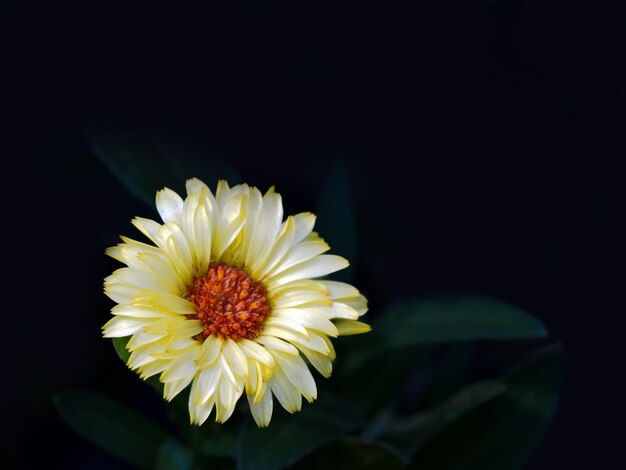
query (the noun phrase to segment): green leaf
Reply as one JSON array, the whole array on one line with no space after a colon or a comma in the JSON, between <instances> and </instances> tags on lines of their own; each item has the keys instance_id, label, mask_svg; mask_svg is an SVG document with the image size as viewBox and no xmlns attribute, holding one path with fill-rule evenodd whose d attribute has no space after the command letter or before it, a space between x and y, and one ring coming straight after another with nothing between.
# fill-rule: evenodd
<instances>
[{"instance_id":1,"label":"green leaf","mask_svg":"<svg viewBox=\"0 0 626 470\"><path fill-rule=\"evenodd\" d=\"M318 198L316 229L320 234L330 245L332 252L344 257L350 261L351 266L332 275L337 281L351 282L354 274L353 267L357 260L358 246L357 233L350 182L347 171L341 162L335 162L322 188Z\"/></svg>"},{"instance_id":2,"label":"green leaf","mask_svg":"<svg viewBox=\"0 0 626 470\"><path fill-rule=\"evenodd\" d=\"M154 464L157 453L162 443L168 437L165 431L152 422L128 407L99 393L77 390L60 393L54 396L53 400L62 417L72 429L85 439L97 445L120 458L144 468L151 468Z\"/></svg>"},{"instance_id":3,"label":"green leaf","mask_svg":"<svg viewBox=\"0 0 626 470\"><path fill-rule=\"evenodd\" d=\"M117 337L112 339L113 346L119 358L126 364L127 364L130 354L126 347L126 346L129 341L131 337L127 336L128 337Z\"/></svg>"},{"instance_id":4,"label":"green leaf","mask_svg":"<svg viewBox=\"0 0 626 470\"><path fill-rule=\"evenodd\" d=\"M503 383L491 381L481 381L466 386L441 405L428 411L417 414L411 417L394 421L392 425L388 426L379 438L382 442L386 442L408 456L412 455L416 452L447 426L472 410L502 394L508 388Z\"/></svg>"},{"instance_id":5,"label":"green leaf","mask_svg":"<svg viewBox=\"0 0 626 470\"><path fill-rule=\"evenodd\" d=\"M155 144L141 134L99 129L87 132L86 137L91 149L104 166L135 196L143 201L149 206L154 208L156 191L166 186L179 192L183 187L183 181L175 172L172 166L157 149Z\"/></svg>"},{"instance_id":6,"label":"green leaf","mask_svg":"<svg viewBox=\"0 0 626 470\"><path fill-rule=\"evenodd\" d=\"M369 442L364 442L356 438L347 437L334 442L319 449L303 460L297 463L294 468L299 470L309 469L332 468L344 470L364 470L371 469L398 470L406 468L401 459L388 449L377 443Z\"/></svg>"},{"instance_id":7,"label":"green leaf","mask_svg":"<svg viewBox=\"0 0 626 470\"><path fill-rule=\"evenodd\" d=\"M399 348L387 351L382 354L376 354L370 355L354 370L339 374L339 368L337 377L341 396L349 399L365 415L370 416L402 392L409 377L429 360L436 348L432 345L422 345L406 348ZM375 370L375 377L371 374Z\"/></svg>"},{"instance_id":8,"label":"green leaf","mask_svg":"<svg viewBox=\"0 0 626 470\"><path fill-rule=\"evenodd\" d=\"M400 347L418 344L452 342L478 340L501 340L544 337L548 334L542 324L527 313L518 308L494 299L478 296L453 296L430 298L401 303L390 308L372 328L383 336L381 343L387 348Z\"/></svg>"},{"instance_id":9,"label":"green leaf","mask_svg":"<svg viewBox=\"0 0 626 470\"><path fill-rule=\"evenodd\" d=\"M441 399L450 396L464 385L468 383L471 373L474 356L475 343L471 342L462 342L448 345L443 349L441 357L437 358L434 365L434 369L429 379L424 394L420 399L420 406L424 408L428 408L439 404Z\"/></svg>"},{"instance_id":10,"label":"green leaf","mask_svg":"<svg viewBox=\"0 0 626 470\"><path fill-rule=\"evenodd\" d=\"M161 446L158 451L154 468L156 470L187 470L191 469L190 451L177 441L173 439L167 439Z\"/></svg>"},{"instance_id":11,"label":"green leaf","mask_svg":"<svg viewBox=\"0 0 626 470\"><path fill-rule=\"evenodd\" d=\"M503 394L479 407L457 420L441 432L416 454L412 467L418 469L436 469L443 468L456 470L480 468L495 468L520 469L525 465L544 434L556 409L562 379L564 359L562 348L558 345L539 352L501 379L507 388Z\"/></svg>"},{"instance_id":12,"label":"green leaf","mask_svg":"<svg viewBox=\"0 0 626 470\"><path fill-rule=\"evenodd\" d=\"M260 429L251 423L243 429L240 435L237 452L238 470L244 470L252 469L259 470L267 470L283 468L289 466L318 448L350 432L360 425L362 419L352 408L350 403L331 396L328 391L323 391L316 402L304 407L302 411L293 415L281 414L276 413L267 429Z\"/></svg>"}]
</instances>

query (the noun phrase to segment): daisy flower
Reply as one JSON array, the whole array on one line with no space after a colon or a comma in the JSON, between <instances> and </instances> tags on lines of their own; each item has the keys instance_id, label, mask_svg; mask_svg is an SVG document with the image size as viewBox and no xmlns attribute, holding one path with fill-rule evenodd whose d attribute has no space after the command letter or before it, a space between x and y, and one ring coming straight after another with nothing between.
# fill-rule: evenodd
<instances>
[{"instance_id":1,"label":"daisy flower","mask_svg":"<svg viewBox=\"0 0 626 470\"><path fill-rule=\"evenodd\" d=\"M244 184L231 187L223 180L218 183L215 194L199 179L190 179L186 183L187 196L184 200L168 187L156 193L156 206L163 223L137 217L131 223L153 243L147 244L121 236L123 242L107 250L107 254L126 265L105 279L105 292L116 304L111 311L114 317L103 326L104 338L130 337L126 346L130 353L127 365L144 379L158 374L164 386L164 398L170 400L190 385L189 410L191 423L202 424L214 409L216 422L224 422L231 416L240 397L245 393L253 418L260 427L267 426L271 420L274 396L286 410L293 413L301 409L303 396L309 403L317 398L316 384L308 364L325 377L330 377L335 352L330 338L368 332L370 326L357 320L367 311L367 300L352 285L323 278L348 266L348 261L338 256L326 254L330 247L313 229L316 217L309 212L283 218L282 199L272 188L263 195L258 189Z\"/></svg>"}]
</instances>

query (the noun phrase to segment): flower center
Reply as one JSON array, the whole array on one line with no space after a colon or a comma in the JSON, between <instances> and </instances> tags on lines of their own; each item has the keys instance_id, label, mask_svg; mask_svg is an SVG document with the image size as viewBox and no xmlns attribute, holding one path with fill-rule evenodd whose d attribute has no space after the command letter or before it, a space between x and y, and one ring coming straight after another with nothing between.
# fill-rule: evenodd
<instances>
[{"instance_id":1,"label":"flower center","mask_svg":"<svg viewBox=\"0 0 626 470\"><path fill-rule=\"evenodd\" d=\"M202 342L210 335L217 335L221 337L228 337L234 340L240 338L253 339L259 334L261 326L270 311L266 290L261 283L253 280L250 276L240 269L221 263L211 263L206 274L195 279L187 294L187 298L193 303L197 311L194 317L204 324L204 330L195 337Z\"/></svg>"}]
</instances>

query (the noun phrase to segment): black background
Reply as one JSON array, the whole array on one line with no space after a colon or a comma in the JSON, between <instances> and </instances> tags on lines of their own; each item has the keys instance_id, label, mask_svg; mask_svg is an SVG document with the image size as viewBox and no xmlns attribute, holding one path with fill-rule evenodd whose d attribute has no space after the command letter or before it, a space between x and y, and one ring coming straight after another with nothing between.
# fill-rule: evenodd
<instances>
[{"instance_id":1,"label":"black background","mask_svg":"<svg viewBox=\"0 0 626 470\"><path fill-rule=\"evenodd\" d=\"M361 238L357 283L371 300L373 314L390 299L424 293L455 291L485 293L522 307L540 319L568 353L566 381L556 419L529 466L533 469L580 465L611 467L621 441L609 424L618 418L621 394L613 383L624 368L615 364L621 350L623 307L608 300L621 286L614 273L620 271L617 227L623 216L620 195L624 177L617 164L625 155L625 7L538 0L445 0L407 4L352 2L241 2L227 11L172 10L170 6L39 8L5 7L3 40L8 146L5 170L5 272L10 280L5 282L5 337L2 439L19 469L44 458L52 468L105 468L121 464L80 440L58 420L49 398L52 392L74 387L97 389L157 415L161 402L146 398L144 387L121 366L99 332L111 306L101 293L101 281L116 265L102 254L118 233L135 234L128 222L135 215L151 215L150 208L133 199L91 154L81 131L90 125L154 131L198 143L234 163L244 180L263 189L274 183L283 195L287 213L314 209L317 190L335 160L342 160L351 175Z\"/></svg>"}]
</instances>

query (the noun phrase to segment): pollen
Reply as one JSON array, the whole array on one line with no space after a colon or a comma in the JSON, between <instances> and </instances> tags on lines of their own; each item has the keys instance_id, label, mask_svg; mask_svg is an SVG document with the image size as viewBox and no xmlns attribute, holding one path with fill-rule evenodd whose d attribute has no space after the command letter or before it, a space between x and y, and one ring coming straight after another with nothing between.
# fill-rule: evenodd
<instances>
[{"instance_id":1,"label":"pollen","mask_svg":"<svg viewBox=\"0 0 626 470\"><path fill-rule=\"evenodd\" d=\"M196 336L196 340L203 341L211 335L230 338L234 340L241 338L253 340L259 333L262 325L270 311L266 290L260 282L255 281L241 269L221 263L211 263L206 274L195 279L187 293L187 298L194 304L197 313L193 317L203 323L204 330Z\"/></svg>"}]
</instances>

